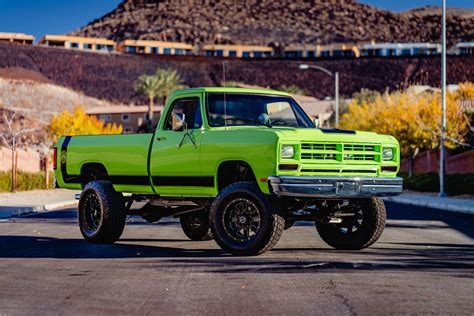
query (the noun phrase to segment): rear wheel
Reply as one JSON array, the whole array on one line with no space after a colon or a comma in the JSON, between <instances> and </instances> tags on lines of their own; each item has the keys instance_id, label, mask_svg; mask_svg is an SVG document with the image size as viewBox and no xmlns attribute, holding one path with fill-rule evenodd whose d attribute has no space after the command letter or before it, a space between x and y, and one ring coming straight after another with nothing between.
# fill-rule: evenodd
<instances>
[{"instance_id":1,"label":"rear wheel","mask_svg":"<svg viewBox=\"0 0 474 316\"><path fill-rule=\"evenodd\" d=\"M277 242L281 236L284 228L284 219L273 211L269 201L261 192L257 185L251 182L238 182L228 186L222 190L213 202L210 210L211 228L214 238L219 246L224 250L235 255L257 255L265 252L271 249Z\"/></svg>"},{"instance_id":2,"label":"rear wheel","mask_svg":"<svg viewBox=\"0 0 474 316\"><path fill-rule=\"evenodd\" d=\"M202 241L209 240L213 239L209 224L209 215L207 211L203 210L204 211L199 211L185 214L180 217L180 223L184 233L190 239L194 241Z\"/></svg>"},{"instance_id":3,"label":"rear wheel","mask_svg":"<svg viewBox=\"0 0 474 316\"><path fill-rule=\"evenodd\" d=\"M316 227L320 236L327 244L336 249L351 250L358 250L368 247L378 240L384 230L386 218L386 212L384 204L382 200L378 198L370 198L368 199L362 199L355 201L353 210L351 212L354 216L346 216L342 217L342 222L337 224L316 222Z\"/></svg>"},{"instance_id":4,"label":"rear wheel","mask_svg":"<svg viewBox=\"0 0 474 316\"><path fill-rule=\"evenodd\" d=\"M125 203L122 194L115 191L111 183L106 181L93 181L86 184L80 199L78 209L78 214L80 230L84 238L88 241L94 243L113 243L119 239L124 229L126 216L125 207Z\"/></svg>"}]
</instances>

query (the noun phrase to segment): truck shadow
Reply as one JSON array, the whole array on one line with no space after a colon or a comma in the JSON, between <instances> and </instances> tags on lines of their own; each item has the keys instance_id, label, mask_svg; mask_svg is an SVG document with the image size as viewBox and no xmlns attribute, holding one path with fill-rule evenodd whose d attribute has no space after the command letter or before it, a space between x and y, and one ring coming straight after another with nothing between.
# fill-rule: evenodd
<instances>
[{"instance_id":1,"label":"truck shadow","mask_svg":"<svg viewBox=\"0 0 474 316\"><path fill-rule=\"evenodd\" d=\"M81 239L59 239L48 237L22 236L0 236L0 258L43 258L66 259L105 259L128 258L138 267L169 268L185 267L207 273L319 273L323 272L376 271L382 270L393 271L444 271L474 278L474 245L425 243L392 243L380 242L371 248L361 251L339 251L326 248L276 248L267 254L257 257L239 257L231 256L218 249L207 248L205 242L202 248L187 249L167 246L155 246L131 244L118 242L112 245L96 245L90 244ZM159 258L160 260L151 262L147 259L146 264L141 258ZM177 241L163 239L171 244ZM129 239L134 242L141 240ZM290 252L292 257L287 258Z\"/></svg>"}]
</instances>

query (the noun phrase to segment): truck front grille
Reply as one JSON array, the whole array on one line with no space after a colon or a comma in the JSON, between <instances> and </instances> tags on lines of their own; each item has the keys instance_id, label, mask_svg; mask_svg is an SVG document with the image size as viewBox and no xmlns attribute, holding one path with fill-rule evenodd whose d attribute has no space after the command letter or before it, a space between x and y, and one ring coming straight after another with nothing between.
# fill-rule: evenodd
<instances>
[{"instance_id":1,"label":"truck front grille","mask_svg":"<svg viewBox=\"0 0 474 316\"><path fill-rule=\"evenodd\" d=\"M303 142L301 145L301 160L309 162L309 161L316 162L342 162L346 161L351 162L368 162L372 163L381 161L381 146L378 144L354 143L320 142Z\"/></svg>"}]
</instances>

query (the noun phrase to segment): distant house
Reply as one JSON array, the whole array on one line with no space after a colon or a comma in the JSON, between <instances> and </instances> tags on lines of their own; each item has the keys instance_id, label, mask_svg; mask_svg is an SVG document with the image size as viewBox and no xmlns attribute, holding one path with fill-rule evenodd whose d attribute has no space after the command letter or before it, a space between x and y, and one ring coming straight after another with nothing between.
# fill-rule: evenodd
<instances>
[{"instance_id":1,"label":"distant house","mask_svg":"<svg viewBox=\"0 0 474 316\"><path fill-rule=\"evenodd\" d=\"M33 36L22 33L4 33L0 32L0 41L3 42L17 43L20 44L32 45L34 41L34 37Z\"/></svg>"},{"instance_id":2,"label":"distant house","mask_svg":"<svg viewBox=\"0 0 474 316\"><path fill-rule=\"evenodd\" d=\"M457 54L462 55L474 55L474 42L460 42L462 43L457 43L455 47L456 49Z\"/></svg>"},{"instance_id":3,"label":"distant house","mask_svg":"<svg viewBox=\"0 0 474 316\"><path fill-rule=\"evenodd\" d=\"M39 42L38 44L43 46L54 47L59 47L69 49L75 49L87 51L104 52L111 52L115 51L116 47L116 43L114 41L103 38L97 38L79 37L73 36L51 35L45 35Z\"/></svg>"},{"instance_id":4,"label":"distant house","mask_svg":"<svg viewBox=\"0 0 474 316\"><path fill-rule=\"evenodd\" d=\"M138 129L148 118L148 106L128 106L124 105L122 106L114 106L94 107L86 110L86 114L93 116L107 123L114 123L123 126L123 133L136 133ZM157 124L163 108L163 106L155 106L154 110L153 125Z\"/></svg>"},{"instance_id":5,"label":"distant house","mask_svg":"<svg viewBox=\"0 0 474 316\"><path fill-rule=\"evenodd\" d=\"M361 55L367 57L381 57L404 56L417 56L436 55L441 53L441 45L433 43L374 43L362 45L361 50Z\"/></svg>"},{"instance_id":6,"label":"distant house","mask_svg":"<svg viewBox=\"0 0 474 316\"><path fill-rule=\"evenodd\" d=\"M207 44L202 47L203 51L206 56L226 57L249 58L254 58L273 57L273 49L267 46L249 45L241 45L219 44Z\"/></svg>"},{"instance_id":7,"label":"distant house","mask_svg":"<svg viewBox=\"0 0 474 316\"><path fill-rule=\"evenodd\" d=\"M193 54L193 46L189 44L177 42L171 42L148 40L126 40L118 44L117 50L120 52L134 54L148 54L171 55L189 55Z\"/></svg>"},{"instance_id":8,"label":"distant house","mask_svg":"<svg viewBox=\"0 0 474 316\"><path fill-rule=\"evenodd\" d=\"M341 57L360 57L359 44L355 43L333 43L335 44L321 45L312 45L308 44L296 45L292 45L285 47L284 52L284 57L289 59L298 58L305 58L309 59L318 58Z\"/></svg>"}]
</instances>

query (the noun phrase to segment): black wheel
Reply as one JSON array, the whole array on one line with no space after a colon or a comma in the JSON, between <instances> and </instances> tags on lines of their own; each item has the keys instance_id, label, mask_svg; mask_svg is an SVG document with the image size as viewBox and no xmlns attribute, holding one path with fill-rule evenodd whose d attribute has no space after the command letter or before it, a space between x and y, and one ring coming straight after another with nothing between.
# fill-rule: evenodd
<instances>
[{"instance_id":1,"label":"black wheel","mask_svg":"<svg viewBox=\"0 0 474 316\"><path fill-rule=\"evenodd\" d=\"M218 245L224 250L235 255L256 255L261 254L271 249L277 242L281 236L284 228L284 219L273 211L269 201L261 192L257 185L251 182L238 182L228 186L222 190L212 203L210 210L211 231Z\"/></svg>"},{"instance_id":2,"label":"black wheel","mask_svg":"<svg viewBox=\"0 0 474 316\"><path fill-rule=\"evenodd\" d=\"M368 199L361 199L354 202L355 208L351 212L355 216L346 216L342 217L342 223L336 224L316 222L316 227L320 236L327 244L336 249L349 250L358 250L368 247L378 240L384 230L386 218L386 212L384 204L382 200L378 198L370 198Z\"/></svg>"},{"instance_id":3,"label":"black wheel","mask_svg":"<svg viewBox=\"0 0 474 316\"><path fill-rule=\"evenodd\" d=\"M209 240L213 239L209 224L209 215L207 211L203 210L204 211L199 211L185 214L180 217L180 221L183 231L188 238L194 241L202 241Z\"/></svg>"},{"instance_id":4,"label":"black wheel","mask_svg":"<svg viewBox=\"0 0 474 316\"><path fill-rule=\"evenodd\" d=\"M284 230L286 230L290 228L294 225L295 221L294 220L290 220L286 219L285 220Z\"/></svg>"},{"instance_id":5,"label":"black wheel","mask_svg":"<svg viewBox=\"0 0 474 316\"><path fill-rule=\"evenodd\" d=\"M125 207L125 203L122 194L115 191L111 183L106 181L94 181L87 183L81 195L78 208L78 212L79 224L82 235L88 242L97 243L113 243L119 239L124 229L126 216Z\"/></svg>"}]
</instances>

